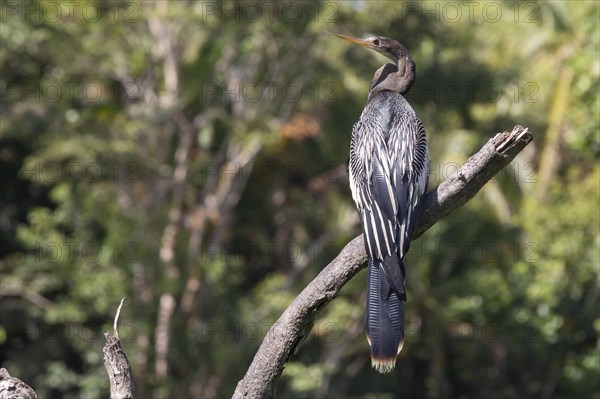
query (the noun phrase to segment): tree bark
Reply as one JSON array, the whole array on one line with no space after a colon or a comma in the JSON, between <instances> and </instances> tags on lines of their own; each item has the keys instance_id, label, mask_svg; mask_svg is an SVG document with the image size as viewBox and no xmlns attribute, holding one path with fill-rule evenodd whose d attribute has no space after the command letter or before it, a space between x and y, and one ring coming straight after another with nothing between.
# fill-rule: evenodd
<instances>
[{"instance_id":1,"label":"tree bark","mask_svg":"<svg viewBox=\"0 0 600 399\"><path fill-rule=\"evenodd\" d=\"M244 378L239 382L233 395L234 399L251 398L273 398L277 378L281 375L285 363L295 352L300 342L309 334L316 316L338 293L343 286L364 267L367 259L362 234L347 244L337 257L298 295L268 332L257 352ZM424 210L413 239L418 237L437 222L468 201L496 174L506 166L533 138L526 128L516 125L511 132L500 133L491 139L458 170L441 183L438 187L424 196Z\"/></svg>"},{"instance_id":2,"label":"tree bark","mask_svg":"<svg viewBox=\"0 0 600 399\"><path fill-rule=\"evenodd\" d=\"M11 376L5 368L0 368L0 399L36 399L38 398L36 394L32 388L19 379Z\"/></svg>"},{"instance_id":3,"label":"tree bark","mask_svg":"<svg viewBox=\"0 0 600 399\"><path fill-rule=\"evenodd\" d=\"M122 349L118 335L118 320L121 308L125 299L123 298L118 308L114 322L113 332L105 332L105 337L107 342L103 349L104 357L104 363L109 377L110 385L110 399L131 399L135 398L135 387L131 367L126 355Z\"/></svg>"}]
</instances>

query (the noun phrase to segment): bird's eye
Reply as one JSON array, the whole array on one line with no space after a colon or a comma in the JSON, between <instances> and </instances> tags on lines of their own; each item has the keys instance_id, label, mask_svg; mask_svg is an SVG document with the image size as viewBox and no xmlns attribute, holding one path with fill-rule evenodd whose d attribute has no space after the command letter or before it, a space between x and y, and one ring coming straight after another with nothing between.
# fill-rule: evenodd
<instances>
[{"instance_id":1,"label":"bird's eye","mask_svg":"<svg viewBox=\"0 0 600 399\"><path fill-rule=\"evenodd\" d=\"M379 46L380 42L379 43L379 39L375 39L374 38L373 43L375 46Z\"/></svg>"}]
</instances>

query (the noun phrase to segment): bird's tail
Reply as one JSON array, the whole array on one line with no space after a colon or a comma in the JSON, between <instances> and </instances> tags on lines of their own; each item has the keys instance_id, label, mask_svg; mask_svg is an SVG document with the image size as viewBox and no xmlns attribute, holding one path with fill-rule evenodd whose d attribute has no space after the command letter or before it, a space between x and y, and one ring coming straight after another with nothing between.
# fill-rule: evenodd
<instances>
[{"instance_id":1,"label":"bird's tail","mask_svg":"<svg viewBox=\"0 0 600 399\"><path fill-rule=\"evenodd\" d=\"M404 292L404 270L401 259L396 256L388 256L384 261L376 259L369 259L369 271L367 295L366 317L365 324L367 336L371 349L372 366L381 373L389 372L394 368L397 356L401 351L404 341L404 317L402 300L406 299ZM396 272L393 276L390 271Z\"/></svg>"}]
</instances>

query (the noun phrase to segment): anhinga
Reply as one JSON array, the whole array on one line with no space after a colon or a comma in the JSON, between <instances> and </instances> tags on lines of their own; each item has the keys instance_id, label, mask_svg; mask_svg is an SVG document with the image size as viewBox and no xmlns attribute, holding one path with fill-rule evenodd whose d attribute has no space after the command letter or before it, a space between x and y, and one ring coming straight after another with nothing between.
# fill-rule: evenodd
<instances>
[{"instance_id":1,"label":"anhinga","mask_svg":"<svg viewBox=\"0 0 600 399\"><path fill-rule=\"evenodd\" d=\"M414 83L416 72L415 63L405 46L393 39L377 36L361 39L333 32L339 38L376 51L392 60L395 64L388 63L376 71L369 91L367 104L358 120L353 126L349 160L349 176L351 191L362 221L366 251L368 255L368 283L365 328L371 349L372 366L378 371L385 373L391 371L404 342L404 325L403 302L406 301L404 256L408 251L413 232L421 212L421 198L426 189L429 171L429 160L425 129L414 111L404 97Z\"/></svg>"}]
</instances>

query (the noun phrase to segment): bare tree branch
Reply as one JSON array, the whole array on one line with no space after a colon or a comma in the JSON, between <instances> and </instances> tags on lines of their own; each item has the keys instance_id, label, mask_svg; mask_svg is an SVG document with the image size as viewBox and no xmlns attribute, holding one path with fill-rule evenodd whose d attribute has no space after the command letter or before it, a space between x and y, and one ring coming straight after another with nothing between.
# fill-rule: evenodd
<instances>
[{"instance_id":1,"label":"bare tree branch","mask_svg":"<svg viewBox=\"0 0 600 399\"><path fill-rule=\"evenodd\" d=\"M5 368L0 368L0 399L36 399L38 398L36 394L32 388L19 379L11 376Z\"/></svg>"},{"instance_id":2,"label":"bare tree branch","mask_svg":"<svg viewBox=\"0 0 600 399\"><path fill-rule=\"evenodd\" d=\"M340 253L294 300L270 329L257 352L245 376L237 385L233 398L272 398L277 380L281 374L285 363L293 354L302 340L309 334L316 316L338 293L343 286L363 268L367 260L362 235L352 240ZM425 209L415 233L414 238L418 237L437 222L468 201L496 174L506 166L533 138L526 128L515 126L511 132L500 133L490 140L458 170L425 196Z\"/></svg>"},{"instance_id":3,"label":"bare tree branch","mask_svg":"<svg viewBox=\"0 0 600 399\"><path fill-rule=\"evenodd\" d=\"M114 321L114 332L105 332L105 337L107 342L103 349L104 357L104 363L109 377L110 385L110 399L131 399L135 398L135 387L131 367L126 355L122 349L119 341L117 327L119 315L125 298L123 298L118 308Z\"/></svg>"}]
</instances>

